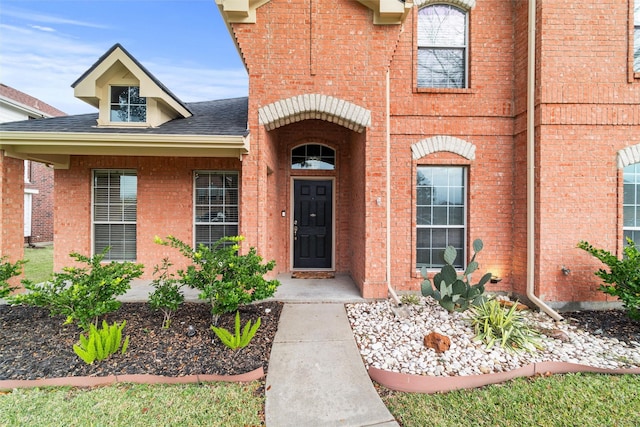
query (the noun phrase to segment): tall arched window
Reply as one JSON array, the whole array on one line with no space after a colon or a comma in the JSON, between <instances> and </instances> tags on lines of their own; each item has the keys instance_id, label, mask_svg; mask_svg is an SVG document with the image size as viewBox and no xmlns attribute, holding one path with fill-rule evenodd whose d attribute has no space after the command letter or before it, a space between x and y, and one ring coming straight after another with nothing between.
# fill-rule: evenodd
<instances>
[{"instance_id":1,"label":"tall arched window","mask_svg":"<svg viewBox=\"0 0 640 427\"><path fill-rule=\"evenodd\" d=\"M319 170L335 170L335 151L329 147L318 144L307 144L294 148L292 151L291 168L294 169Z\"/></svg>"},{"instance_id":2,"label":"tall arched window","mask_svg":"<svg viewBox=\"0 0 640 427\"><path fill-rule=\"evenodd\" d=\"M443 88L467 88L468 28L468 13L464 10L448 4L433 4L420 9L418 13L418 87Z\"/></svg>"},{"instance_id":3,"label":"tall arched window","mask_svg":"<svg viewBox=\"0 0 640 427\"><path fill-rule=\"evenodd\" d=\"M631 238L636 245L640 245L640 162L626 167L625 166L623 174L624 178L623 215L623 222L624 244L626 247L626 237Z\"/></svg>"}]
</instances>

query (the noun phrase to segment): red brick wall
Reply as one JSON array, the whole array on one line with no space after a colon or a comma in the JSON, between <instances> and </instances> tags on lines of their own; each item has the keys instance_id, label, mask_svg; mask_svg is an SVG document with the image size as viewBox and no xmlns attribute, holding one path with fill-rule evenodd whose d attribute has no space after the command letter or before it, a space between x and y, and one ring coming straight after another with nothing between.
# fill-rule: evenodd
<instances>
[{"instance_id":1,"label":"red brick wall","mask_svg":"<svg viewBox=\"0 0 640 427\"><path fill-rule=\"evenodd\" d=\"M392 163L392 231L393 241L392 284L399 289L419 289L420 277L416 269L415 256L416 220L415 195L416 167L422 165L466 165L468 169L468 232L469 256L471 243L475 238L481 238L486 246L478 257L481 267L477 278L487 270L501 276L500 289L512 290L512 257L514 240L518 238L513 232L514 187L514 135L513 104L514 76L513 12L511 3L491 1L477 4L470 16L470 53L469 88L460 90L438 90L416 89L415 68L416 41L412 31L416 26L417 8L413 10L404 25L406 30L401 37L391 65ZM411 145L435 135L453 136L476 146L476 159L470 161L456 154L439 151L414 161L411 156Z\"/></svg>"},{"instance_id":2,"label":"red brick wall","mask_svg":"<svg viewBox=\"0 0 640 427\"><path fill-rule=\"evenodd\" d=\"M23 161L5 156L4 151L0 150L0 223L2 226L0 230L0 257L7 257L8 262L14 263L24 257L23 233L24 177L24 170ZM19 285L20 278L16 277L9 280L10 285Z\"/></svg>"},{"instance_id":3,"label":"red brick wall","mask_svg":"<svg viewBox=\"0 0 640 427\"><path fill-rule=\"evenodd\" d=\"M616 164L617 152L625 147L640 144L640 79L629 83L628 41L630 16L627 2L589 0L575 4L568 13L565 3L558 1L545 2L540 12L542 31L540 39L540 75L539 190L540 240L538 272L542 297L555 301L604 300L604 295L597 290L598 280L592 273L602 266L587 254L575 248L580 239L622 254L622 219L621 214L622 194L621 173ZM563 265L572 270L570 276L564 276L560 270Z\"/></svg>"},{"instance_id":4,"label":"red brick wall","mask_svg":"<svg viewBox=\"0 0 640 427\"><path fill-rule=\"evenodd\" d=\"M30 240L31 243L48 242L53 242L53 188L54 184L53 179L54 173L53 169L42 163L36 162L30 162L31 173L30 176L30 183L24 185L28 188L35 189L39 192L32 195L32 225L31 229L32 233Z\"/></svg>"},{"instance_id":5,"label":"red brick wall","mask_svg":"<svg viewBox=\"0 0 640 427\"><path fill-rule=\"evenodd\" d=\"M55 170L56 188L54 267L56 271L73 262L68 255L71 251L89 255L92 251L91 238L91 205L87 201L91 201L91 181L92 169L133 169L137 170L138 194L137 219L137 262L145 264L145 272L143 278L152 278L153 266L161 263L162 258L169 257L177 269L186 265L184 259L176 250L154 243L154 236L164 237L172 235L193 246L193 171L198 170L240 170L240 163L238 159L223 158L129 157L87 156L85 157L72 157L69 170Z\"/></svg>"}]
</instances>

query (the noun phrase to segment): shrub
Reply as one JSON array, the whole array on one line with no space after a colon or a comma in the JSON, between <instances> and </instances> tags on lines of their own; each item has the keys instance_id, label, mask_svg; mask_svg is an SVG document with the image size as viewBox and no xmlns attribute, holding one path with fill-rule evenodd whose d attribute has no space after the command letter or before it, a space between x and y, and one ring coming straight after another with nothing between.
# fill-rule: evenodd
<instances>
[{"instance_id":1,"label":"shrub","mask_svg":"<svg viewBox=\"0 0 640 427\"><path fill-rule=\"evenodd\" d=\"M235 312L240 305L246 304L273 296L279 283L277 280L265 280L264 275L275 267L275 261L270 261L263 265L261 256L256 254L255 248L251 248L247 254L242 255L238 254L243 236L223 237L210 247L200 244L196 250L173 236L168 236L166 241L156 237L157 243L177 248L181 254L190 259L194 263L188 266L186 270L178 270L178 275L182 283L200 291L199 298L209 301L215 325L219 314Z\"/></svg>"},{"instance_id":2,"label":"shrub","mask_svg":"<svg viewBox=\"0 0 640 427\"><path fill-rule=\"evenodd\" d=\"M608 251L594 247L586 241L580 241L576 247L584 250L596 258L609 267L609 271L600 269L594 274L603 280L605 284L601 285L598 289L609 295L617 297L621 300L628 316L633 319L640 320L640 252L631 238L626 238L627 246L624 247L624 255L622 259L619 259Z\"/></svg>"},{"instance_id":3,"label":"shrub","mask_svg":"<svg viewBox=\"0 0 640 427\"><path fill-rule=\"evenodd\" d=\"M485 343L489 350L497 341L500 346L511 351L517 351L524 350L532 352L542 348L540 341L540 334L536 331L527 325L522 314L517 311L517 305L515 304L508 309L503 308L499 301L493 300L489 300L484 302L478 306L472 308L472 315L470 319L472 325L475 331L476 339Z\"/></svg>"},{"instance_id":4,"label":"shrub","mask_svg":"<svg viewBox=\"0 0 640 427\"><path fill-rule=\"evenodd\" d=\"M161 266L155 266L154 271L154 276L157 275L159 276L152 281L152 285L155 289L149 296L148 303L153 310L160 310L163 314L163 328L168 329L170 325L172 316L183 302L185 298L181 290L182 285L174 275L169 273L169 269L172 264L165 258Z\"/></svg>"},{"instance_id":5,"label":"shrub","mask_svg":"<svg viewBox=\"0 0 640 427\"><path fill-rule=\"evenodd\" d=\"M433 288L427 276L426 268L423 267L421 271L424 279L421 288L422 293L425 297L429 296L438 301L440 305L450 312L455 311L464 311L468 309L470 305L481 305L486 299L484 296L485 287L484 286L491 278L491 273L486 273L477 284L473 285L470 284L472 273L478 269L479 263L475 261L476 255L483 249L483 241L477 238L473 243L474 254L466 269L462 275L458 275L456 270L453 264L457 256L457 251L453 246L449 246L445 249L443 258L445 263L440 272L433 277Z\"/></svg>"},{"instance_id":6,"label":"shrub","mask_svg":"<svg viewBox=\"0 0 640 427\"><path fill-rule=\"evenodd\" d=\"M97 329L95 325L91 324L89 330L88 335L81 334L79 343L73 345L74 352L84 361L88 364L92 364L96 360L100 361L105 359L117 352L122 345L121 355L125 353L128 347L129 339L128 334L122 344L122 331L127 323L124 320L119 326L117 322L110 326L103 320L102 329Z\"/></svg>"},{"instance_id":7,"label":"shrub","mask_svg":"<svg viewBox=\"0 0 640 427\"><path fill-rule=\"evenodd\" d=\"M25 282L25 288L30 292L13 296L8 299L11 304L23 304L44 307L49 309L51 315L66 315L65 325L75 322L84 330L88 330L92 321L96 326L100 316L117 310L121 304L115 297L125 294L130 287L130 281L142 275L142 265L129 262L111 262L103 265L102 261L109 248L107 247L102 253L90 258L77 253L71 253L70 256L79 262L85 263L89 267L65 267L61 273L54 273L52 281L36 284Z\"/></svg>"},{"instance_id":8,"label":"shrub","mask_svg":"<svg viewBox=\"0 0 640 427\"><path fill-rule=\"evenodd\" d=\"M211 326L212 330L221 341L226 346L233 350L244 348L251 342L261 324L261 318L258 318L253 327L251 324L251 320L248 320L241 332L241 325L239 311L236 311L235 322L235 333L231 334L228 330L220 327Z\"/></svg>"},{"instance_id":9,"label":"shrub","mask_svg":"<svg viewBox=\"0 0 640 427\"><path fill-rule=\"evenodd\" d=\"M415 294L405 294L400 297L400 299L401 303L405 305L419 305L421 301L419 296Z\"/></svg>"},{"instance_id":10,"label":"shrub","mask_svg":"<svg viewBox=\"0 0 640 427\"><path fill-rule=\"evenodd\" d=\"M9 279L13 277L18 276L22 273L22 266L27 262L23 260L19 260L15 263L11 263L7 261L7 257L0 257L0 298L4 298L8 296L12 291L19 287L12 287L8 282Z\"/></svg>"}]
</instances>

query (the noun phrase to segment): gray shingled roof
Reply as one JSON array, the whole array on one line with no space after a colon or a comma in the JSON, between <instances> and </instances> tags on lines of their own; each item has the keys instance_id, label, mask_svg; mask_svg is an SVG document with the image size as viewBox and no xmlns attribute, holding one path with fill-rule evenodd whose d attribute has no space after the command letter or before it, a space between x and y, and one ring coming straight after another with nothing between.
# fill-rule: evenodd
<instances>
[{"instance_id":1,"label":"gray shingled roof","mask_svg":"<svg viewBox=\"0 0 640 427\"><path fill-rule=\"evenodd\" d=\"M5 123L0 124L0 132L39 132L66 133L143 134L174 135L214 135L245 136L249 133L247 128L248 116L248 98L244 97L191 103L185 103L193 113L193 117L175 119L155 128L96 128L99 113L48 118Z\"/></svg>"}]
</instances>

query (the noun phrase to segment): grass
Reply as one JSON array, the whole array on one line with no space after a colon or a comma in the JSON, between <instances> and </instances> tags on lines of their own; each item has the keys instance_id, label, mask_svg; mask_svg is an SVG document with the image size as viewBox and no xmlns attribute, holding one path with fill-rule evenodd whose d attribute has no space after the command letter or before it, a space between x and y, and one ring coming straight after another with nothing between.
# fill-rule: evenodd
<instances>
[{"instance_id":1,"label":"grass","mask_svg":"<svg viewBox=\"0 0 640 427\"><path fill-rule=\"evenodd\" d=\"M51 278L53 270L53 246L49 245L42 248L32 249L34 248L24 248L24 259L28 261L24 266L24 278L32 281L38 283L45 281Z\"/></svg>"},{"instance_id":2,"label":"grass","mask_svg":"<svg viewBox=\"0 0 640 427\"><path fill-rule=\"evenodd\" d=\"M485 426L608 426L631 427L640 425L640 375L630 375L568 374L546 377L520 378L504 384L488 386L480 389L456 391L444 394L428 395L383 391L383 400L393 415L404 427L421 426L455 426L462 425Z\"/></svg>"},{"instance_id":3,"label":"grass","mask_svg":"<svg viewBox=\"0 0 640 427\"><path fill-rule=\"evenodd\" d=\"M181 385L154 385L118 384L113 386L88 389L61 387L34 389L16 389L10 393L0 394L0 411L3 415L0 421L0 426L125 426L129 427L142 426L261 426L264 400L260 391L262 383L257 381L248 384L216 383Z\"/></svg>"}]
</instances>

